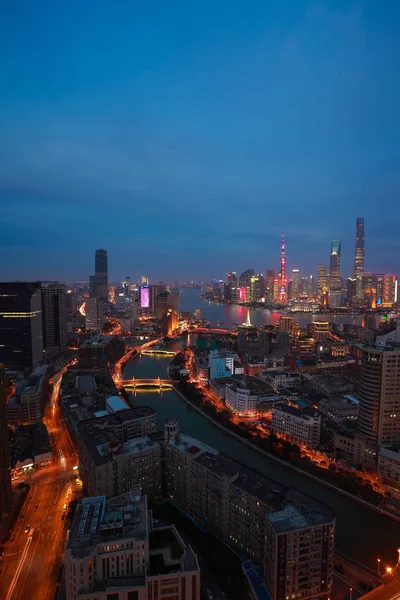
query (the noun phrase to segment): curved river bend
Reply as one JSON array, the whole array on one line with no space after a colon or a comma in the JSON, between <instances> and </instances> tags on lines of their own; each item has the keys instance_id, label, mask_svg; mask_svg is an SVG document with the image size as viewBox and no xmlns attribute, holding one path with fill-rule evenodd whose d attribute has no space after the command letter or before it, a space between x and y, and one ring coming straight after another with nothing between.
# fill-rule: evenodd
<instances>
[{"instance_id":1,"label":"curved river bend","mask_svg":"<svg viewBox=\"0 0 400 600\"><path fill-rule=\"evenodd\" d=\"M381 558L383 564L395 564L397 560L397 550L400 540L400 523L390 519L318 484L304 476L258 453L209 421L184 401L172 389L164 392L138 392L134 399L134 404L151 406L156 410L158 428L162 431L166 417L176 416L179 420L181 430L186 433L204 442L248 466L278 481L287 486L296 488L330 506L336 514L336 546L337 550L375 569L377 565L377 557ZM170 359L153 356L142 356L131 361L126 365L125 378L165 378ZM172 343L169 348L176 349L187 344L189 340ZM201 298L194 308L182 306L182 310L192 310L203 307ZM219 309L227 307L213 305ZM309 323L311 316L306 315ZM199 290L188 290L196 291L199 298ZM204 310L203 315L208 318Z\"/></svg>"}]
</instances>

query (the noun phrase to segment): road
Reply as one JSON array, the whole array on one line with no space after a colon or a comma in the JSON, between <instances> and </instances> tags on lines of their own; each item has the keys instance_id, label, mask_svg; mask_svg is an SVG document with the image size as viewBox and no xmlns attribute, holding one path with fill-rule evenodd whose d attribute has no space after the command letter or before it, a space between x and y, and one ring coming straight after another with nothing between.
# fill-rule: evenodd
<instances>
[{"instance_id":1,"label":"road","mask_svg":"<svg viewBox=\"0 0 400 600\"><path fill-rule=\"evenodd\" d=\"M396 576L386 583L386 584L379 587L365 595L361 597L364 600L400 600L400 576Z\"/></svg>"},{"instance_id":2,"label":"road","mask_svg":"<svg viewBox=\"0 0 400 600\"><path fill-rule=\"evenodd\" d=\"M44 421L49 431L53 449L53 462L50 466L39 469L31 475L29 483L31 488L18 520L13 529L11 539L4 545L4 562L0 580L0 598L7 600L18 600L26 598L30 600L52 600L56 590L67 528L67 519L63 518L63 508L74 499L80 497L80 484L76 482L76 472L73 468L77 461L75 449L63 422L58 405L58 396L61 373L54 378L53 396L46 409ZM25 527L30 526L29 532L25 534Z\"/></svg>"}]
</instances>

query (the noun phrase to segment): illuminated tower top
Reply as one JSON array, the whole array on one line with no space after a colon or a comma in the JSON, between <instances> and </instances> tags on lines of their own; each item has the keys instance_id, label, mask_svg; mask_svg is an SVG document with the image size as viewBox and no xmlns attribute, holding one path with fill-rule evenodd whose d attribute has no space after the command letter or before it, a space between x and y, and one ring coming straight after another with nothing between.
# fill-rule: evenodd
<instances>
[{"instance_id":1,"label":"illuminated tower top","mask_svg":"<svg viewBox=\"0 0 400 600\"><path fill-rule=\"evenodd\" d=\"M280 278L279 301L282 303L286 303L287 297L287 288L286 267L285 244L285 240L284 235L282 235L281 254L280 261L281 267Z\"/></svg>"},{"instance_id":2,"label":"illuminated tower top","mask_svg":"<svg viewBox=\"0 0 400 600\"><path fill-rule=\"evenodd\" d=\"M286 282L286 266L285 245L285 240L284 235L282 235L281 256L280 260L281 266L281 276L282 282Z\"/></svg>"}]
</instances>

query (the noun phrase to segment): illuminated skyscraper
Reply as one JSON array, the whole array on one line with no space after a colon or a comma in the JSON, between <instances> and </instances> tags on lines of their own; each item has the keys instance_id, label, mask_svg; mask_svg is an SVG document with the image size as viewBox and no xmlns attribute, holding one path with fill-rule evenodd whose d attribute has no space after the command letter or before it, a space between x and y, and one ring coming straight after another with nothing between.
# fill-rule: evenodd
<instances>
[{"instance_id":1,"label":"illuminated skyscraper","mask_svg":"<svg viewBox=\"0 0 400 600\"><path fill-rule=\"evenodd\" d=\"M318 267L318 273L317 284L318 292L318 296L320 299L323 293L323 288L327 288L327 280L328 282L327 273L327 269L325 264L319 264Z\"/></svg>"},{"instance_id":2,"label":"illuminated skyscraper","mask_svg":"<svg viewBox=\"0 0 400 600\"><path fill-rule=\"evenodd\" d=\"M42 304L41 287L40 282L0 282L0 360L8 370L22 371L40 363L43 358Z\"/></svg>"},{"instance_id":3,"label":"illuminated skyscraper","mask_svg":"<svg viewBox=\"0 0 400 600\"><path fill-rule=\"evenodd\" d=\"M356 238L355 253L353 275L356 277L364 272L364 218L357 218L356 223Z\"/></svg>"},{"instance_id":4,"label":"illuminated skyscraper","mask_svg":"<svg viewBox=\"0 0 400 600\"><path fill-rule=\"evenodd\" d=\"M265 285L264 278L262 274L258 274L257 276L253 276L250 280L250 301L260 301L264 295L265 289Z\"/></svg>"},{"instance_id":5,"label":"illuminated skyscraper","mask_svg":"<svg viewBox=\"0 0 400 600\"><path fill-rule=\"evenodd\" d=\"M330 291L337 291L341 289L340 263L341 261L341 240L333 240L331 244L330 267Z\"/></svg>"},{"instance_id":6,"label":"illuminated skyscraper","mask_svg":"<svg viewBox=\"0 0 400 600\"><path fill-rule=\"evenodd\" d=\"M299 294L299 269L294 269L293 268L292 273L291 298L293 299L297 299Z\"/></svg>"},{"instance_id":7,"label":"illuminated skyscraper","mask_svg":"<svg viewBox=\"0 0 400 600\"><path fill-rule=\"evenodd\" d=\"M6 512L10 504L12 492L11 488L10 465L10 446L7 422L7 402L5 380L5 372L4 365L0 363L0 520Z\"/></svg>"},{"instance_id":8,"label":"illuminated skyscraper","mask_svg":"<svg viewBox=\"0 0 400 600\"><path fill-rule=\"evenodd\" d=\"M97 249L95 255L95 269L96 293L97 297L104 301L108 301L108 268L107 251L102 249Z\"/></svg>"},{"instance_id":9,"label":"illuminated skyscraper","mask_svg":"<svg viewBox=\"0 0 400 600\"><path fill-rule=\"evenodd\" d=\"M284 235L282 235L281 253L280 262L281 266L280 277L279 297L279 301L284 304L287 300L287 289L286 266L285 243Z\"/></svg>"},{"instance_id":10,"label":"illuminated skyscraper","mask_svg":"<svg viewBox=\"0 0 400 600\"><path fill-rule=\"evenodd\" d=\"M341 278L340 274L341 252L341 240L333 240L331 244L330 265L329 292L329 303L332 307L336 307L340 306L341 300Z\"/></svg>"}]
</instances>

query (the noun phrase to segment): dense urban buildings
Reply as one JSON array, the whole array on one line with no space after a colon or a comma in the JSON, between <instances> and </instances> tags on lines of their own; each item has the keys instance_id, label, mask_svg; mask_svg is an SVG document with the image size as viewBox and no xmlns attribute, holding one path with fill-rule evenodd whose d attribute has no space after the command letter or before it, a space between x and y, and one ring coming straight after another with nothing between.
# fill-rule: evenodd
<instances>
[{"instance_id":1,"label":"dense urban buildings","mask_svg":"<svg viewBox=\"0 0 400 600\"><path fill-rule=\"evenodd\" d=\"M14 371L25 371L40 363L43 358L43 331L42 308L42 292L40 282L0 282L0 363L4 363L6 369Z\"/></svg>"},{"instance_id":2,"label":"dense urban buildings","mask_svg":"<svg viewBox=\"0 0 400 600\"><path fill-rule=\"evenodd\" d=\"M4 365L0 364L0 521L4 516L10 507L11 495L10 458L10 445L8 428L7 423L7 401L5 375L5 370Z\"/></svg>"}]
</instances>

